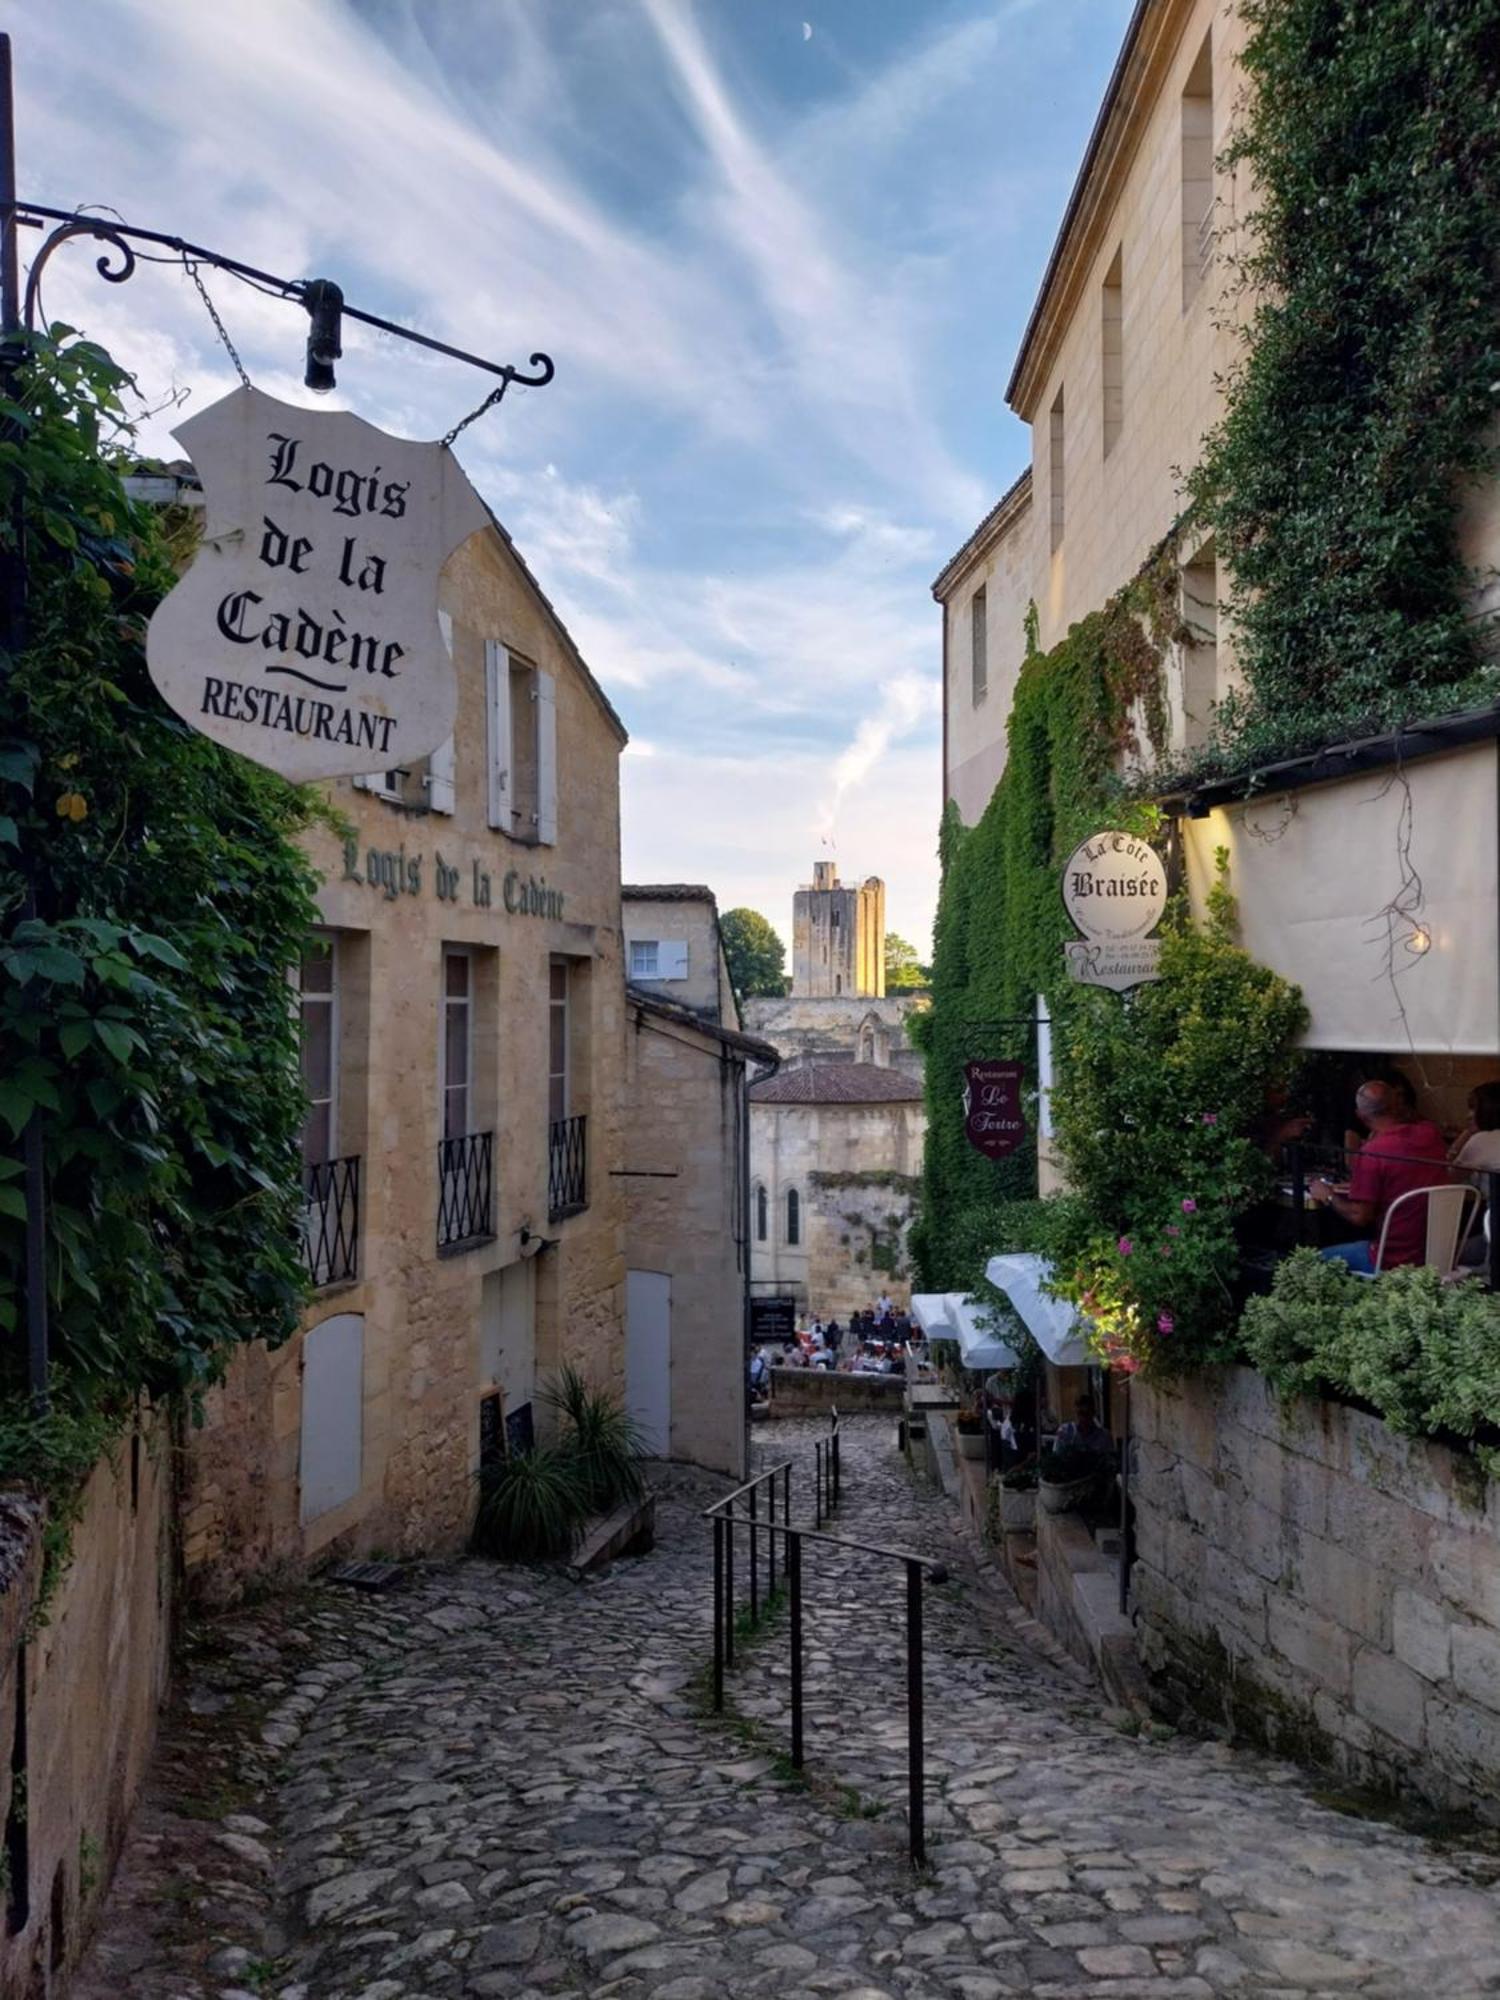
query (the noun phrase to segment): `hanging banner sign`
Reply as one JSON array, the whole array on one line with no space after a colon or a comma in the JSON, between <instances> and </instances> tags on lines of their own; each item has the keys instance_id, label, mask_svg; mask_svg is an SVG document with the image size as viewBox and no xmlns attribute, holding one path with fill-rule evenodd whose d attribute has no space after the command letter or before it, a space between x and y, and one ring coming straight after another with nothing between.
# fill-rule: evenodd
<instances>
[{"instance_id":1,"label":"hanging banner sign","mask_svg":"<svg viewBox=\"0 0 1500 2000\"><path fill-rule=\"evenodd\" d=\"M173 432L193 459L207 501L203 541L187 573L156 610L147 633L148 668L163 698L195 729L295 781L363 774L413 763L440 747L453 733L457 696L456 672L438 624L438 580L446 559L490 518L449 449L388 436L351 413L303 410L241 387Z\"/></svg>"},{"instance_id":2,"label":"hanging banner sign","mask_svg":"<svg viewBox=\"0 0 1500 2000\"><path fill-rule=\"evenodd\" d=\"M1149 936L1165 912L1168 893L1165 866L1150 844L1130 834L1107 830L1080 844L1064 867L1062 885L1065 908L1084 938L1063 945L1069 976L1080 982L1123 991L1158 977L1159 941Z\"/></svg>"},{"instance_id":3,"label":"hanging banner sign","mask_svg":"<svg viewBox=\"0 0 1500 2000\"><path fill-rule=\"evenodd\" d=\"M1018 1061L993 1061L967 1062L964 1073L965 1134L970 1144L990 1159L1002 1160L1015 1152L1026 1137L1026 1124L1021 1101L1022 1065Z\"/></svg>"}]
</instances>

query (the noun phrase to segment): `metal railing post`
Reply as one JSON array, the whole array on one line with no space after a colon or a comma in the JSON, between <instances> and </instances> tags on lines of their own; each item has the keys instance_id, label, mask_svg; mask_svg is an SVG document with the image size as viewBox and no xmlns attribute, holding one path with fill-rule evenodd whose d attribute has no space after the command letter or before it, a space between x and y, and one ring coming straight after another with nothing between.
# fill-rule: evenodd
<instances>
[{"instance_id":1,"label":"metal railing post","mask_svg":"<svg viewBox=\"0 0 1500 2000\"><path fill-rule=\"evenodd\" d=\"M770 1530L768 1536L768 1571L769 1575L768 1594L774 1599L776 1588L776 1477L774 1470L768 1475L768 1501Z\"/></svg>"},{"instance_id":2,"label":"metal railing post","mask_svg":"<svg viewBox=\"0 0 1500 2000\"><path fill-rule=\"evenodd\" d=\"M922 1565L918 1560L906 1560L907 1610L908 1755L908 1806L910 1858L913 1868L925 1867L923 1651Z\"/></svg>"},{"instance_id":3,"label":"metal railing post","mask_svg":"<svg viewBox=\"0 0 1500 2000\"><path fill-rule=\"evenodd\" d=\"M832 1444L833 1466L833 1492L834 1506L838 1505L841 1499L841 1435L836 1414L835 1417Z\"/></svg>"},{"instance_id":4,"label":"metal railing post","mask_svg":"<svg viewBox=\"0 0 1500 2000\"><path fill-rule=\"evenodd\" d=\"M802 1770L804 1761L801 1560L801 1536L793 1530L787 1536L786 1564L790 1596L790 1643L791 1763L795 1769Z\"/></svg>"},{"instance_id":5,"label":"metal railing post","mask_svg":"<svg viewBox=\"0 0 1500 2000\"><path fill-rule=\"evenodd\" d=\"M713 1706L716 1713L722 1713L724 1701L724 1623L723 1617L724 1583L723 1547L724 1543L724 1526L721 1518L715 1514L713 1522L714 1564L714 1646L713 1669Z\"/></svg>"},{"instance_id":6,"label":"metal railing post","mask_svg":"<svg viewBox=\"0 0 1500 2000\"><path fill-rule=\"evenodd\" d=\"M789 1528L792 1518L791 1495L791 1464L789 1460L783 1467L783 1520Z\"/></svg>"},{"instance_id":7,"label":"metal railing post","mask_svg":"<svg viewBox=\"0 0 1500 2000\"><path fill-rule=\"evenodd\" d=\"M752 1622L758 1622L760 1598L759 1591L758 1514L758 1485L752 1485L748 1492L749 1528L749 1539L750 1601Z\"/></svg>"},{"instance_id":8,"label":"metal railing post","mask_svg":"<svg viewBox=\"0 0 1500 2000\"><path fill-rule=\"evenodd\" d=\"M823 1493L823 1450L822 1441L815 1442L815 1526L821 1528L823 1521L822 1497Z\"/></svg>"},{"instance_id":9,"label":"metal railing post","mask_svg":"<svg viewBox=\"0 0 1500 2000\"><path fill-rule=\"evenodd\" d=\"M724 1635L725 1666L732 1668L734 1664L735 1574L735 1518L732 1497L726 1520L725 1608Z\"/></svg>"}]
</instances>

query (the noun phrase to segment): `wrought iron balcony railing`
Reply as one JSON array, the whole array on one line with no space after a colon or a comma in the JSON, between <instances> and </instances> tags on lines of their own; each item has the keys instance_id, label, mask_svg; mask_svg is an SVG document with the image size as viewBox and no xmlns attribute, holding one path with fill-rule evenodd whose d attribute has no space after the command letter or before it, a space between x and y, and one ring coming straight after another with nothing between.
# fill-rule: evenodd
<instances>
[{"instance_id":1,"label":"wrought iron balcony railing","mask_svg":"<svg viewBox=\"0 0 1500 2000\"><path fill-rule=\"evenodd\" d=\"M356 1278L358 1269L360 1182L360 1156L350 1156L306 1166L303 1220L305 1263L316 1288Z\"/></svg>"},{"instance_id":2,"label":"wrought iron balcony railing","mask_svg":"<svg viewBox=\"0 0 1500 2000\"><path fill-rule=\"evenodd\" d=\"M477 1239L493 1236L493 1134L487 1132L442 1140L438 1150L439 1193L437 1231L437 1243L439 1250Z\"/></svg>"},{"instance_id":3,"label":"wrought iron balcony railing","mask_svg":"<svg viewBox=\"0 0 1500 2000\"><path fill-rule=\"evenodd\" d=\"M555 1221L584 1210L588 1205L587 1178L586 1116L581 1115L552 1123L549 1128L549 1219Z\"/></svg>"}]
</instances>

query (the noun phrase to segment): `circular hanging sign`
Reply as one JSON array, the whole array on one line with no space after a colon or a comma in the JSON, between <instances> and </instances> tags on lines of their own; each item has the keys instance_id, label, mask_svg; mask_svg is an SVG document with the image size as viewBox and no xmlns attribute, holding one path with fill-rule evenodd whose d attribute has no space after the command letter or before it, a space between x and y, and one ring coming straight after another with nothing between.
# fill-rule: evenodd
<instances>
[{"instance_id":1,"label":"circular hanging sign","mask_svg":"<svg viewBox=\"0 0 1500 2000\"><path fill-rule=\"evenodd\" d=\"M1168 892L1165 868L1156 851L1145 841L1124 832L1106 830L1083 842L1070 856L1063 871L1063 898L1069 916L1087 939L1097 943L1116 943L1147 937L1165 912Z\"/></svg>"}]
</instances>

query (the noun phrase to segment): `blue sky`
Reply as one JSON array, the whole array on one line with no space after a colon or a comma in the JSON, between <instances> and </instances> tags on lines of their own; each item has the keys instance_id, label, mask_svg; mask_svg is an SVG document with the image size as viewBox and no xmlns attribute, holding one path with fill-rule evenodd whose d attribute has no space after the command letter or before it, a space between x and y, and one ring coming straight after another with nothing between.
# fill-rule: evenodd
<instances>
[{"instance_id":1,"label":"blue sky","mask_svg":"<svg viewBox=\"0 0 1500 2000\"><path fill-rule=\"evenodd\" d=\"M1026 460L1025 432L1003 407L1003 388L1130 6L1125 0L326 0L22 0L13 6L22 194L60 207L94 203L285 274L335 276L351 301L500 359L550 352L558 378L466 431L459 455L522 547L632 731L623 777L625 874L632 880L703 880L789 929L792 890L830 853L845 876L883 875L891 925L926 951L935 896L940 773L940 630L929 581ZM155 401L177 386L195 409L234 384L202 305L180 272L149 270L115 292L93 277L89 253L72 247L51 263L45 307L111 344ZM436 436L479 399L483 377L349 326L338 399L398 434ZM209 275L214 297L259 387L299 402L304 322L296 310Z\"/></svg>"}]
</instances>

